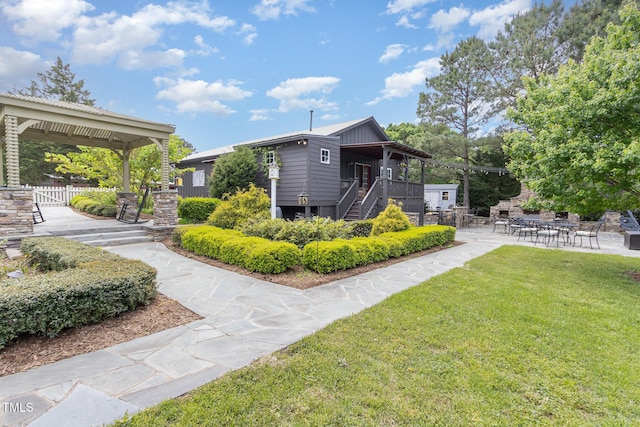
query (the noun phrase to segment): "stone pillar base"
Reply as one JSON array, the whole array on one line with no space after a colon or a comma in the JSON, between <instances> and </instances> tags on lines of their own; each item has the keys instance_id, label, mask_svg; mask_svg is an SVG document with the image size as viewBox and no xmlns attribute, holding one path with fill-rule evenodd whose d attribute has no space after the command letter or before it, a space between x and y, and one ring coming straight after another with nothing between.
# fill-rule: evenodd
<instances>
[{"instance_id":1,"label":"stone pillar base","mask_svg":"<svg viewBox=\"0 0 640 427\"><path fill-rule=\"evenodd\" d=\"M33 233L34 228L33 215L33 196L31 188L12 188L0 187L0 236L9 236Z\"/></svg>"},{"instance_id":2,"label":"stone pillar base","mask_svg":"<svg viewBox=\"0 0 640 427\"><path fill-rule=\"evenodd\" d=\"M178 200L178 192L175 190L170 190L166 191L153 191L154 203L154 226L175 227L178 223L178 216L177 212Z\"/></svg>"},{"instance_id":3,"label":"stone pillar base","mask_svg":"<svg viewBox=\"0 0 640 427\"><path fill-rule=\"evenodd\" d=\"M132 192L116 192L117 198L116 205L117 209L116 214L116 218L119 218L120 214L125 203L136 208L137 210L137 205L138 199L137 194Z\"/></svg>"}]
</instances>

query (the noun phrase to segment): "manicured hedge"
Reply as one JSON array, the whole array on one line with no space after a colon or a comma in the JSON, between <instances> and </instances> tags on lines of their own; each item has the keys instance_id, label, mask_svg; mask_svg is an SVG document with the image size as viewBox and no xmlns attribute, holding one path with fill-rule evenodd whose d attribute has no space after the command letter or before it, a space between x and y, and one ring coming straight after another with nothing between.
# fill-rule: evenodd
<instances>
[{"instance_id":1,"label":"manicured hedge","mask_svg":"<svg viewBox=\"0 0 640 427\"><path fill-rule=\"evenodd\" d=\"M208 226L189 227L186 231L180 231L182 247L195 253L213 258L229 264L240 266L249 270L269 274L280 273L300 263L300 251L296 245L287 242L273 241L258 237L248 237L237 231Z\"/></svg>"},{"instance_id":2,"label":"manicured hedge","mask_svg":"<svg viewBox=\"0 0 640 427\"><path fill-rule=\"evenodd\" d=\"M21 251L29 257L30 264L35 265L40 271L59 271L74 268L83 263L97 261L116 262L124 258L103 250L99 248L86 245L82 243L61 237L35 237L24 239L21 244Z\"/></svg>"},{"instance_id":3,"label":"manicured hedge","mask_svg":"<svg viewBox=\"0 0 640 427\"><path fill-rule=\"evenodd\" d=\"M115 217L117 213L115 193L111 192L87 192L75 196L71 199L70 203L75 209L95 215L107 217Z\"/></svg>"},{"instance_id":4,"label":"manicured hedge","mask_svg":"<svg viewBox=\"0 0 640 427\"><path fill-rule=\"evenodd\" d=\"M376 237L368 237L354 238L350 240L342 240L338 239L331 242L317 242L308 244L304 247L302 260L304 267L322 273L327 273L382 261L392 257L398 257L430 248L447 244L453 241L455 237L455 228L446 226L425 226L423 227L413 227L405 231L384 233Z\"/></svg>"},{"instance_id":5,"label":"manicured hedge","mask_svg":"<svg viewBox=\"0 0 640 427\"><path fill-rule=\"evenodd\" d=\"M38 263L38 268L48 273L33 276L29 275L19 279L1 279L0 284L0 348L22 334L42 334L52 337L64 329L98 322L148 303L157 295L156 270L140 261L126 259L77 242L67 243L67 239L55 237L25 239L21 248L33 263ZM76 255L70 254L73 245L79 250ZM63 265L69 267L61 271ZM87 256L83 261L81 254Z\"/></svg>"},{"instance_id":6,"label":"manicured hedge","mask_svg":"<svg viewBox=\"0 0 640 427\"><path fill-rule=\"evenodd\" d=\"M242 233L237 231L218 228L218 227L204 225L200 226L190 227L182 236L181 242L184 249L191 251L199 255L203 255L215 259L219 259L220 248L223 243L233 238L242 237Z\"/></svg>"},{"instance_id":7,"label":"manicured hedge","mask_svg":"<svg viewBox=\"0 0 640 427\"><path fill-rule=\"evenodd\" d=\"M380 237L397 239L402 245L402 256L452 242L455 238L455 228L449 226L429 225L420 227L412 227L404 231L383 233Z\"/></svg>"}]
</instances>

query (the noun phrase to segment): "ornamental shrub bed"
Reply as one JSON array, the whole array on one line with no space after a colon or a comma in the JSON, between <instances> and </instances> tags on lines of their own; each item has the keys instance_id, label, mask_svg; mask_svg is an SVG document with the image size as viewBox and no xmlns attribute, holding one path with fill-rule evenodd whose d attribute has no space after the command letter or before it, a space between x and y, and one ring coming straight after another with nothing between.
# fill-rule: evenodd
<instances>
[{"instance_id":1,"label":"ornamental shrub bed","mask_svg":"<svg viewBox=\"0 0 640 427\"><path fill-rule=\"evenodd\" d=\"M56 237L24 239L22 249L32 263L38 263L38 268L47 273L15 279L0 279L0 349L22 334L43 334L52 338L64 329L98 322L148 303L157 295L156 270L140 261L126 259L77 242L67 245L67 239ZM81 255L69 256L70 249L75 244L80 254L87 255L83 261ZM54 261L48 265L37 260ZM52 255L60 248L61 256ZM70 266L65 269L59 268L63 265ZM105 252L102 257L97 252Z\"/></svg>"},{"instance_id":2,"label":"ornamental shrub bed","mask_svg":"<svg viewBox=\"0 0 640 427\"><path fill-rule=\"evenodd\" d=\"M179 228L174 232L173 241L180 241L183 248L199 255L204 255L223 262L245 268L251 271L272 274L280 273L301 263L303 267L321 273L328 273L383 261L391 257L398 257L453 242L455 235L455 228L447 226L436 226L412 227L406 231L384 233L378 236L364 237L355 237L351 239L335 239L331 241L317 241L306 244L302 250L302 255L295 244L281 241L276 241L254 236L246 236L238 231L203 225ZM272 231L280 226L279 222L268 221L263 229Z\"/></svg>"},{"instance_id":3,"label":"ornamental shrub bed","mask_svg":"<svg viewBox=\"0 0 640 427\"><path fill-rule=\"evenodd\" d=\"M115 217L117 213L116 202L116 196L115 192L107 191L104 192L96 191L94 192L85 192L73 197L70 202L70 203L75 209L95 215L107 217Z\"/></svg>"}]
</instances>

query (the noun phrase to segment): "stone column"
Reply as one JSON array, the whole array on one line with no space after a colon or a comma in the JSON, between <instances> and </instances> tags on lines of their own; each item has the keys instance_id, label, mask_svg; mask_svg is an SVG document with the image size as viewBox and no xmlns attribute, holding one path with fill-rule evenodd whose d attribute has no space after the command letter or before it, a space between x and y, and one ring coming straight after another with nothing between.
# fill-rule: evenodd
<instances>
[{"instance_id":1,"label":"stone column","mask_svg":"<svg viewBox=\"0 0 640 427\"><path fill-rule=\"evenodd\" d=\"M34 229L33 216L33 197L31 188L8 188L0 187L0 236L9 236L33 233Z\"/></svg>"},{"instance_id":2,"label":"stone column","mask_svg":"<svg viewBox=\"0 0 640 427\"><path fill-rule=\"evenodd\" d=\"M178 200L178 192L175 190L170 190L166 191L153 191L154 203L154 226L169 227L175 227L178 223L178 216L177 212Z\"/></svg>"},{"instance_id":3,"label":"stone column","mask_svg":"<svg viewBox=\"0 0 640 427\"><path fill-rule=\"evenodd\" d=\"M121 212L125 203L137 209L137 204L138 198L136 193L132 192L116 192L117 198L117 205L116 218L119 218Z\"/></svg>"}]
</instances>

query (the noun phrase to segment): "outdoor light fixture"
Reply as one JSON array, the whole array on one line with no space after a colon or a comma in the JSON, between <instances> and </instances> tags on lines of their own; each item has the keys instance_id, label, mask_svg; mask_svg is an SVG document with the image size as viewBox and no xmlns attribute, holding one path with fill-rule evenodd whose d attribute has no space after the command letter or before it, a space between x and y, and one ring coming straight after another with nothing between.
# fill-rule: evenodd
<instances>
[{"instance_id":1,"label":"outdoor light fixture","mask_svg":"<svg viewBox=\"0 0 640 427\"><path fill-rule=\"evenodd\" d=\"M304 206L308 205L308 203L309 195L304 191L302 191L298 196L298 203L300 206Z\"/></svg>"}]
</instances>

